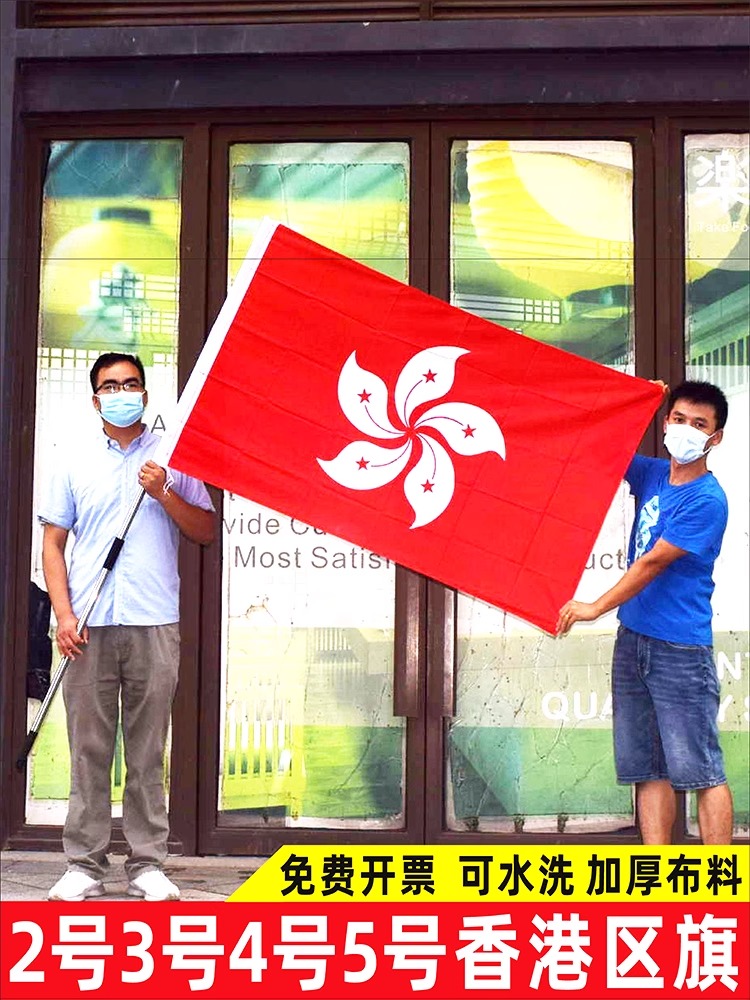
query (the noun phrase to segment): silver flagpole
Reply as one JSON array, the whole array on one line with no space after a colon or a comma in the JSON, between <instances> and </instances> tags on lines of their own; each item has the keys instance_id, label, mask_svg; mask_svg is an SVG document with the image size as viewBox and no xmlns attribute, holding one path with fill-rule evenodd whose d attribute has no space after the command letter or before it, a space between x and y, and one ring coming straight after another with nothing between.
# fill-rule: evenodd
<instances>
[{"instance_id":1,"label":"silver flagpole","mask_svg":"<svg viewBox=\"0 0 750 1000\"><path fill-rule=\"evenodd\" d=\"M138 493L133 501L119 532L113 541L102 568L77 623L77 634L81 636L106 581L118 557L128 531L145 495L145 490L140 486ZM63 679L65 673L71 661L68 655L62 657L51 681L50 686L27 735L21 751L16 761L16 767L20 772L25 769L28 756L34 744L53 699Z\"/></svg>"}]
</instances>

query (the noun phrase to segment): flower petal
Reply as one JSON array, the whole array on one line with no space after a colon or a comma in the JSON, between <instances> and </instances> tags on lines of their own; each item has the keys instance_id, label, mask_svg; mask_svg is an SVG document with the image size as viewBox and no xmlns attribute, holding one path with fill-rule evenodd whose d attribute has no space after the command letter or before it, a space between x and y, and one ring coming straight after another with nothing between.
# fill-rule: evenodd
<instances>
[{"instance_id":1,"label":"flower petal","mask_svg":"<svg viewBox=\"0 0 750 1000\"><path fill-rule=\"evenodd\" d=\"M349 444L332 460L316 459L326 474L335 481L346 488L357 490L367 490L374 489L392 482L404 469L408 463L412 449L412 444L409 440L400 448L388 448L366 441L357 441Z\"/></svg>"},{"instance_id":2,"label":"flower petal","mask_svg":"<svg viewBox=\"0 0 750 1000\"><path fill-rule=\"evenodd\" d=\"M338 399L345 417L360 431L374 438L389 438L401 436L404 432L393 427L387 415L388 390L384 382L377 375L360 367L356 360L356 352L352 352L342 368L338 382Z\"/></svg>"},{"instance_id":3,"label":"flower petal","mask_svg":"<svg viewBox=\"0 0 750 1000\"><path fill-rule=\"evenodd\" d=\"M404 486L405 495L415 514L415 519L410 528L421 527L436 519L446 509L453 495L455 484L455 474L452 460L443 446L433 439L420 434L419 438L422 443L422 454L419 460L405 477Z\"/></svg>"},{"instance_id":4,"label":"flower petal","mask_svg":"<svg viewBox=\"0 0 750 1000\"><path fill-rule=\"evenodd\" d=\"M446 394L453 385L456 361L460 356L470 352L461 348L450 346L439 346L417 353L407 362L398 378L395 391L395 402L397 414L407 427L411 414L418 405L441 397Z\"/></svg>"},{"instance_id":5,"label":"flower petal","mask_svg":"<svg viewBox=\"0 0 750 1000\"><path fill-rule=\"evenodd\" d=\"M476 405L459 402L450 402L437 405L423 414L415 425L417 429L428 426L440 432L450 446L456 453L466 456L473 456L492 451L505 459L505 444L503 435L494 417L486 411Z\"/></svg>"}]
</instances>

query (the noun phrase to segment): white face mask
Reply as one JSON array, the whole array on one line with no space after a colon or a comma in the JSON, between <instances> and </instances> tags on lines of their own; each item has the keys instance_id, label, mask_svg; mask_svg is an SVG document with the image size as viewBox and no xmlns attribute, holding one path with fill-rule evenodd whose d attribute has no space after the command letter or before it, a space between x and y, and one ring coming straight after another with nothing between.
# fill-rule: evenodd
<instances>
[{"instance_id":1,"label":"white face mask","mask_svg":"<svg viewBox=\"0 0 750 1000\"><path fill-rule=\"evenodd\" d=\"M120 428L126 428L139 421L144 413L144 392L126 392L121 390L115 393L98 396L100 413L104 420L113 425Z\"/></svg>"},{"instance_id":2,"label":"white face mask","mask_svg":"<svg viewBox=\"0 0 750 1000\"><path fill-rule=\"evenodd\" d=\"M664 438L664 445L670 454L678 464L683 465L691 463L706 455L710 449L708 442L712 435L708 435L697 429L687 424L679 424L671 423L666 426Z\"/></svg>"}]
</instances>

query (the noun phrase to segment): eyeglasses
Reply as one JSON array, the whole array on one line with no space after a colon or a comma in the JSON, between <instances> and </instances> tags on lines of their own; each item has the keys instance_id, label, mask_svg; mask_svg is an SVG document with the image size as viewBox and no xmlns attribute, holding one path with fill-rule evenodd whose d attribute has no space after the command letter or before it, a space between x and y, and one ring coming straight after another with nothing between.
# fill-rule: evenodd
<instances>
[{"instance_id":1,"label":"eyeglasses","mask_svg":"<svg viewBox=\"0 0 750 1000\"><path fill-rule=\"evenodd\" d=\"M126 392L141 392L145 388L139 379L131 378L120 382L113 380L108 380L101 384L95 391L96 394L113 394L123 390Z\"/></svg>"}]
</instances>

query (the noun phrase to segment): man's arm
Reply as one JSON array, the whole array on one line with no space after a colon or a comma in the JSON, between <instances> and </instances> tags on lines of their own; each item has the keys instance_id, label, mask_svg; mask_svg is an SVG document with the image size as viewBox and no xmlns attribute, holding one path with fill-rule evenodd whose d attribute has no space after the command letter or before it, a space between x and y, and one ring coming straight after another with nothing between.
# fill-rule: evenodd
<instances>
[{"instance_id":1,"label":"man's arm","mask_svg":"<svg viewBox=\"0 0 750 1000\"><path fill-rule=\"evenodd\" d=\"M660 538L651 550L635 561L618 582L595 602L587 603L573 600L566 603L561 609L556 628L557 634L565 635L576 621L593 621L627 601L640 592L672 563L686 554L686 550L678 547Z\"/></svg>"},{"instance_id":2,"label":"man's arm","mask_svg":"<svg viewBox=\"0 0 750 1000\"><path fill-rule=\"evenodd\" d=\"M207 545L214 541L215 533L215 514L211 511L190 504L172 489L167 492L155 497L183 534L190 540L202 545Z\"/></svg>"},{"instance_id":3,"label":"man's arm","mask_svg":"<svg viewBox=\"0 0 750 1000\"><path fill-rule=\"evenodd\" d=\"M143 466L139 475L139 483L148 494L160 504L182 533L190 540L202 545L208 545L215 539L215 513L189 503L173 490L163 491L166 480L166 471L149 459Z\"/></svg>"},{"instance_id":4,"label":"man's arm","mask_svg":"<svg viewBox=\"0 0 750 1000\"><path fill-rule=\"evenodd\" d=\"M56 639L61 655L74 658L82 652L82 647L88 640L88 629L84 628L82 637L77 634L77 617L73 610L70 599L65 550L69 530L47 522L44 526L42 557L42 562L45 581L57 622Z\"/></svg>"}]
</instances>

